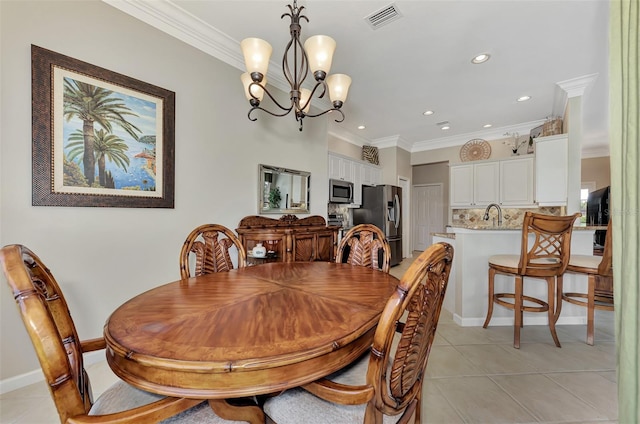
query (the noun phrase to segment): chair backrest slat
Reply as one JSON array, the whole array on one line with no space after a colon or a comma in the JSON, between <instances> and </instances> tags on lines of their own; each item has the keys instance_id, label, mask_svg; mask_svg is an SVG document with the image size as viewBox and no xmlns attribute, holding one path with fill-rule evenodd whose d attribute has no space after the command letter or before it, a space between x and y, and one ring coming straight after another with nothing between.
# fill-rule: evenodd
<instances>
[{"instance_id":1,"label":"chair backrest slat","mask_svg":"<svg viewBox=\"0 0 640 424\"><path fill-rule=\"evenodd\" d=\"M530 212L525 212L522 229L521 252L518 270L519 275L538 276L547 276L562 275L565 271L570 259L571 236L574 221L582 214L578 213L568 216L555 216Z\"/></svg>"},{"instance_id":2,"label":"chair backrest slat","mask_svg":"<svg viewBox=\"0 0 640 424\"><path fill-rule=\"evenodd\" d=\"M233 269L233 265L229 251L232 246L235 246L238 252L238 267L242 268L246 266L246 253L240 241L233 231L221 225L213 224L205 224L196 228L189 234L184 243L180 255L180 271L182 279L186 279L191 277L191 269L194 268L194 276L217 272L224 272ZM193 267L190 262L190 255L194 255L194 260Z\"/></svg>"},{"instance_id":3,"label":"chair backrest slat","mask_svg":"<svg viewBox=\"0 0 640 424\"><path fill-rule=\"evenodd\" d=\"M359 224L349 229L342 239L338 247L338 252L336 258L336 263L342 263L345 259L344 255L348 247L348 254L345 262L354 265L368 267L381 270L388 273L390 269L391 250L388 242L384 234L379 228L372 224Z\"/></svg>"}]
</instances>

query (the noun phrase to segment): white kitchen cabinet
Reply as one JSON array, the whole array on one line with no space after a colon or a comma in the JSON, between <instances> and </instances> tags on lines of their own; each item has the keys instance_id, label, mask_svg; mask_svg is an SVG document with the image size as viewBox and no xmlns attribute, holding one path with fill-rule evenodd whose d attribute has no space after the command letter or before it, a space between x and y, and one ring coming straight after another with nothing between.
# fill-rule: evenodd
<instances>
[{"instance_id":1,"label":"white kitchen cabinet","mask_svg":"<svg viewBox=\"0 0 640 424\"><path fill-rule=\"evenodd\" d=\"M534 201L534 191L533 157L520 158L495 161L490 161L450 166L450 202L452 208L484 207L492 203L497 203L504 206L519 207L532 206Z\"/></svg>"},{"instance_id":2,"label":"white kitchen cabinet","mask_svg":"<svg viewBox=\"0 0 640 424\"><path fill-rule=\"evenodd\" d=\"M355 167L353 160L340 156L329 154L328 159L328 174L330 179L337 179L346 181L353 182L354 178Z\"/></svg>"},{"instance_id":3,"label":"white kitchen cabinet","mask_svg":"<svg viewBox=\"0 0 640 424\"><path fill-rule=\"evenodd\" d=\"M535 199L539 206L567 206L568 166L568 138L567 134L562 134L544 137L535 138Z\"/></svg>"},{"instance_id":4,"label":"white kitchen cabinet","mask_svg":"<svg viewBox=\"0 0 640 424\"><path fill-rule=\"evenodd\" d=\"M362 176L362 185L374 186L382 184L382 170L377 166L373 164L363 163L361 168Z\"/></svg>"},{"instance_id":5,"label":"white kitchen cabinet","mask_svg":"<svg viewBox=\"0 0 640 424\"><path fill-rule=\"evenodd\" d=\"M474 201L474 167L471 165L463 165L451 166L450 171L450 202L452 207L461 207L472 206Z\"/></svg>"},{"instance_id":6,"label":"white kitchen cabinet","mask_svg":"<svg viewBox=\"0 0 640 424\"><path fill-rule=\"evenodd\" d=\"M454 165L450 169L450 199L452 207L462 207L485 206L491 203L497 202L498 197L499 171L499 167L498 162L484 162L477 164Z\"/></svg>"},{"instance_id":7,"label":"white kitchen cabinet","mask_svg":"<svg viewBox=\"0 0 640 424\"><path fill-rule=\"evenodd\" d=\"M474 164L474 205L479 206L486 206L497 201L500 184L500 162L488 162L482 163Z\"/></svg>"},{"instance_id":8,"label":"white kitchen cabinet","mask_svg":"<svg viewBox=\"0 0 640 424\"><path fill-rule=\"evenodd\" d=\"M500 161L500 200L499 202L501 206L532 206L534 203L534 162L533 157L528 157L524 158Z\"/></svg>"}]
</instances>

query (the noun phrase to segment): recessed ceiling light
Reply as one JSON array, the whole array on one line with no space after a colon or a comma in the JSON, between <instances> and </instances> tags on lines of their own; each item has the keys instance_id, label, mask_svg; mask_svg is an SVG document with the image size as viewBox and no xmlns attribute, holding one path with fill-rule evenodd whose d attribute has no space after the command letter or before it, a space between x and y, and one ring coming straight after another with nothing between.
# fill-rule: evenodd
<instances>
[{"instance_id":1,"label":"recessed ceiling light","mask_svg":"<svg viewBox=\"0 0 640 424\"><path fill-rule=\"evenodd\" d=\"M427 116L432 115L435 113L431 110L426 110L428 111L423 112L423 115Z\"/></svg>"},{"instance_id":2,"label":"recessed ceiling light","mask_svg":"<svg viewBox=\"0 0 640 424\"><path fill-rule=\"evenodd\" d=\"M446 130L450 129L450 126L446 125L441 127L442 130Z\"/></svg>"},{"instance_id":3,"label":"recessed ceiling light","mask_svg":"<svg viewBox=\"0 0 640 424\"><path fill-rule=\"evenodd\" d=\"M366 128L364 125L361 125L357 127L357 129L362 130Z\"/></svg>"},{"instance_id":4,"label":"recessed ceiling light","mask_svg":"<svg viewBox=\"0 0 640 424\"><path fill-rule=\"evenodd\" d=\"M531 96L525 95L526 96L522 96L517 99L517 102L521 102L530 100L531 98Z\"/></svg>"},{"instance_id":5,"label":"recessed ceiling light","mask_svg":"<svg viewBox=\"0 0 640 424\"><path fill-rule=\"evenodd\" d=\"M485 62L489 60L490 56L488 53L482 53L484 54L480 54L474 57L471 61L474 64L480 64Z\"/></svg>"},{"instance_id":6,"label":"recessed ceiling light","mask_svg":"<svg viewBox=\"0 0 640 424\"><path fill-rule=\"evenodd\" d=\"M492 124L487 124L483 125L483 128L488 128L492 127Z\"/></svg>"}]
</instances>

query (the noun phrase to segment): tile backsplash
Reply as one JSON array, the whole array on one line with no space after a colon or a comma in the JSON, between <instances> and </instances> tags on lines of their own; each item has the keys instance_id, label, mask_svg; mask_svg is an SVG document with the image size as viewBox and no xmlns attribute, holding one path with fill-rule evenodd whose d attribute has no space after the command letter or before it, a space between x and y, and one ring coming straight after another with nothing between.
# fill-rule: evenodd
<instances>
[{"instance_id":1,"label":"tile backsplash","mask_svg":"<svg viewBox=\"0 0 640 424\"><path fill-rule=\"evenodd\" d=\"M537 213L559 216L565 213L565 207L541 207L537 208L502 208L503 220L503 227L510 228L521 228L525 212L529 211ZM452 225L456 226L481 225L488 222L482 220L485 212L485 208L480 209L452 209ZM494 217L497 220L497 209L491 208L489 215L489 225Z\"/></svg>"},{"instance_id":2,"label":"tile backsplash","mask_svg":"<svg viewBox=\"0 0 640 424\"><path fill-rule=\"evenodd\" d=\"M342 214L343 218L343 227L349 227L353 225L352 209L348 207L343 204L339 204L329 203L328 206L328 214Z\"/></svg>"}]
</instances>

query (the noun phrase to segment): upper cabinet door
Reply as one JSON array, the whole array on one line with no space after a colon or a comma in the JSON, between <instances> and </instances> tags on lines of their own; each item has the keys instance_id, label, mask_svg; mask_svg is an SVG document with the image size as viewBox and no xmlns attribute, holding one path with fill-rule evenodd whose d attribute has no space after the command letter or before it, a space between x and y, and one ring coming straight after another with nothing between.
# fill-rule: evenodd
<instances>
[{"instance_id":1,"label":"upper cabinet door","mask_svg":"<svg viewBox=\"0 0 640 424\"><path fill-rule=\"evenodd\" d=\"M487 162L487 163L474 164L474 200L473 204L477 206L485 206L491 203L496 203L499 197L500 169L499 162Z\"/></svg>"},{"instance_id":2,"label":"upper cabinet door","mask_svg":"<svg viewBox=\"0 0 640 424\"><path fill-rule=\"evenodd\" d=\"M534 204L533 187L534 178L533 169L533 157L527 157L525 158L500 161L500 204L504 206L528 206Z\"/></svg>"},{"instance_id":3,"label":"upper cabinet door","mask_svg":"<svg viewBox=\"0 0 640 424\"><path fill-rule=\"evenodd\" d=\"M535 199L540 206L567 206L568 164L568 138L566 134L544 137L540 137L535 140L536 162L535 160L536 180L536 192Z\"/></svg>"},{"instance_id":4,"label":"upper cabinet door","mask_svg":"<svg viewBox=\"0 0 640 424\"><path fill-rule=\"evenodd\" d=\"M450 167L450 202L452 207L460 207L472 206L474 202L474 191L473 187L474 183L474 167L471 165L459 165Z\"/></svg>"}]
</instances>

